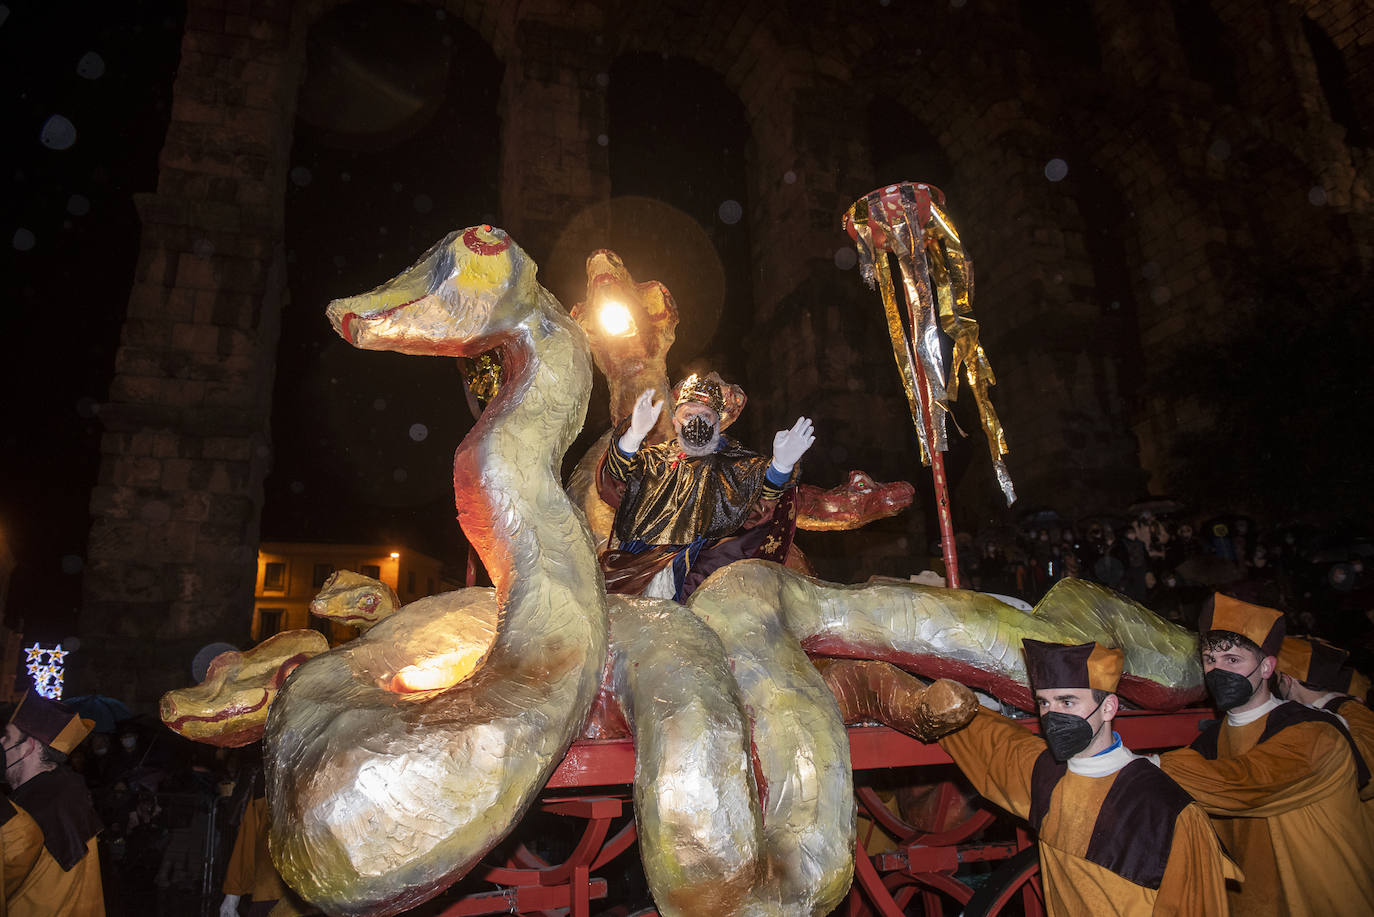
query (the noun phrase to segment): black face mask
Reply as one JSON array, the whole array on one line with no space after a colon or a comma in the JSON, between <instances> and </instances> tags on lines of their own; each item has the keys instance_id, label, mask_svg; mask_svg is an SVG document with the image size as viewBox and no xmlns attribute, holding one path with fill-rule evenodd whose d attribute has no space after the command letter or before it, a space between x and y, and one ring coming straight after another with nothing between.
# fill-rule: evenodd
<instances>
[{"instance_id":1,"label":"black face mask","mask_svg":"<svg viewBox=\"0 0 1374 917\"><path fill-rule=\"evenodd\" d=\"M707 445L716 433L714 426L701 415L697 414L691 417L687 422L682 425L680 434L685 444L695 447L701 447Z\"/></svg>"},{"instance_id":2,"label":"black face mask","mask_svg":"<svg viewBox=\"0 0 1374 917\"><path fill-rule=\"evenodd\" d=\"M1218 712L1226 712L1247 702L1257 690L1257 686L1251 684L1249 679L1262 663L1262 659L1250 672L1245 675L1217 668L1204 673L1204 683L1214 702Z\"/></svg>"},{"instance_id":3,"label":"black face mask","mask_svg":"<svg viewBox=\"0 0 1374 917\"><path fill-rule=\"evenodd\" d=\"M1055 759L1062 763L1077 755L1089 746L1095 734L1091 725L1086 717L1059 712L1051 712L1040 715L1041 733ZM1101 706L1100 702L1087 716L1091 717Z\"/></svg>"}]
</instances>

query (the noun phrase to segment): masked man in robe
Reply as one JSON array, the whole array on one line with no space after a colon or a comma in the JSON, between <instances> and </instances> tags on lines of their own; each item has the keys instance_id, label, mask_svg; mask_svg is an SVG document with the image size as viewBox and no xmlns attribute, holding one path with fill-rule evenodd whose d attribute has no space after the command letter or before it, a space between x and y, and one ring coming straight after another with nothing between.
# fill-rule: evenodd
<instances>
[{"instance_id":1,"label":"masked man in robe","mask_svg":"<svg viewBox=\"0 0 1374 917\"><path fill-rule=\"evenodd\" d=\"M792 502L800 459L814 441L811 420L801 416L790 429L777 432L771 459L753 452L721 433L743 406L743 393L714 374L688 376L673 391L673 439L652 445L643 445L664 405L651 388L640 394L624 433L612 441L598 477L603 498L617 509L612 531L616 545L600 557L608 591L685 600L712 571L738 559L757 557L782 562L790 545L795 527L795 509Z\"/></svg>"},{"instance_id":2,"label":"masked man in robe","mask_svg":"<svg viewBox=\"0 0 1374 917\"><path fill-rule=\"evenodd\" d=\"M1124 653L1091 643L1074 646L1023 640L1027 668L1040 710L1041 737L983 707L968 726L939 740L979 793L1031 824L1037 830L1046 910L1053 917L1076 915L1226 914L1226 880L1240 878L1235 865L1224 853L1204 811L1147 758L1131 753L1111 727L1120 705L1114 692L1122 673Z\"/></svg>"},{"instance_id":3,"label":"masked man in robe","mask_svg":"<svg viewBox=\"0 0 1374 917\"><path fill-rule=\"evenodd\" d=\"M1359 757L1367 770L1374 761L1374 713L1361 701L1350 695L1353 682L1357 673L1345 664L1348 654L1345 650L1318 639L1307 637L1285 637L1278 655L1278 697L1336 714L1342 721L1354 742ZM1374 826L1374 778L1361 790L1361 798Z\"/></svg>"},{"instance_id":4,"label":"masked man in robe","mask_svg":"<svg viewBox=\"0 0 1374 917\"><path fill-rule=\"evenodd\" d=\"M29 813L42 831L43 846L32 869L8 901L9 917L102 917L105 913L96 839L102 827L83 779L66 765L67 755L86 737L95 723L81 718L67 706L31 692L22 699L3 731L6 778L12 789L11 802Z\"/></svg>"},{"instance_id":5,"label":"masked man in robe","mask_svg":"<svg viewBox=\"0 0 1374 917\"><path fill-rule=\"evenodd\" d=\"M1248 915L1366 915L1374 913L1374 831L1357 794L1368 777L1347 730L1335 715L1271 696L1269 684L1284 637L1283 613L1218 594L1199 620L1204 681L1223 719L1204 731L1189 747L1160 755L1160 766L1208 811L1220 837L1246 874L1245 884L1230 896L1230 913Z\"/></svg>"}]
</instances>

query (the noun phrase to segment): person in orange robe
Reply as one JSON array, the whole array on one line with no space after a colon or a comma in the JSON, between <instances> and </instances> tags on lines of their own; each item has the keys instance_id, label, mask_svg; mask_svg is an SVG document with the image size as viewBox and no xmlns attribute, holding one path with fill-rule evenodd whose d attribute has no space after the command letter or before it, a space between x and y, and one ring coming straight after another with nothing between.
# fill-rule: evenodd
<instances>
[{"instance_id":1,"label":"person in orange robe","mask_svg":"<svg viewBox=\"0 0 1374 917\"><path fill-rule=\"evenodd\" d=\"M220 917L230 917L239 913L240 898L249 896L253 903L247 910L248 917L265 917L269 914L278 915L299 913L271 859L268 846L269 820L267 803L261 770L256 768L249 778L251 784L223 883L224 898L220 907Z\"/></svg>"},{"instance_id":2,"label":"person in orange robe","mask_svg":"<svg viewBox=\"0 0 1374 917\"><path fill-rule=\"evenodd\" d=\"M939 741L981 795L1027 821L1037 830L1045 904L1051 917L1086 915L1213 915L1226 913L1226 880L1240 880L1240 872L1223 851L1205 813L1150 761L1124 747L1111 725L1120 704L1114 692L1122 672L1124 653L1092 643L1072 646L1024 640L1027 667L1041 713L1041 737L983 707L967 727Z\"/></svg>"},{"instance_id":3,"label":"person in orange robe","mask_svg":"<svg viewBox=\"0 0 1374 917\"><path fill-rule=\"evenodd\" d=\"M1308 637L1285 637L1278 655L1278 695L1285 700L1292 700L1314 709L1321 709L1336 714L1345 726L1366 769L1374 762L1374 711L1348 693L1356 674L1353 669L1344 665L1348 652L1328 642ZM1374 820L1374 779L1363 787L1360 796Z\"/></svg>"},{"instance_id":4,"label":"person in orange robe","mask_svg":"<svg viewBox=\"0 0 1374 917\"><path fill-rule=\"evenodd\" d=\"M1206 729L1190 747L1162 754L1159 764L1212 815L1218 834L1247 876L1244 885L1230 896L1231 913L1239 915L1323 915L1374 915L1374 838L1365 808L1358 803L1359 787L1367 779L1349 734L1334 714L1273 698L1268 685L1285 632L1281 612L1218 594L1200 617L1204 679L1223 720Z\"/></svg>"},{"instance_id":5,"label":"person in orange robe","mask_svg":"<svg viewBox=\"0 0 1374 917\"><path fill-rule=\"evenodd\" d=\"M8 903L27 879L44 847L43 834L37 823L27 812L4 797L0 797L0 866L3 870L3 880L0 884L0 917L8 915Z\"/></svg>"},{"instance_id":6,"label":"person in orange robe","mask_svg":"<svg viewBox=\"0 0 1374 917\"><path fill-rule=\"evenodd\" d=\"M84 739L94 725L63 704L30 692L19 702L3 732L6 778L13 790L11 801L29 813L42 831L43 845L32 868L8 900L9 917L103 917L105 911L97 848L97 835L102 827L83 779L64 764L69 753Z\"/></svg>"}]
</instances>

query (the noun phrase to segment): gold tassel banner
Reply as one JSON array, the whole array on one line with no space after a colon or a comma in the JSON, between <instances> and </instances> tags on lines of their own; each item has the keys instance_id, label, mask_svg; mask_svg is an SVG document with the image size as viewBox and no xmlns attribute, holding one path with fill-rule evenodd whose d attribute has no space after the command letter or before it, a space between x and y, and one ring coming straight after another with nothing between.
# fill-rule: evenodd
<instances>
[{"instance_id":1,"label":"gold tassel banner","mask_svg":"<svg viewBox=\"0 0 1374 917\"><path fill-rule=\"evenodd\" d=\"M858 247L862 275L871 288L876 283L881 292L894 351L921 442L923 463L930 464L918 397L929 408L933 449L947 451L946 422L950 402L958 397L961 370L977 405L998 482L1009 505L1015 500L1015 491L1003 457L1009 452L1004 430L989 395L997 380L979 337L979 326L972 309L974 272L940 190L928 184L905 182L879 189L859 199L844 216L844 226ZM895 256L901 273L908 311L909 331L902 321L887 256ZM953 343L950 365L946 373L937 332L945 333ZM915 372L915 360L923 372Z\"/></svg>"}]
</instances>

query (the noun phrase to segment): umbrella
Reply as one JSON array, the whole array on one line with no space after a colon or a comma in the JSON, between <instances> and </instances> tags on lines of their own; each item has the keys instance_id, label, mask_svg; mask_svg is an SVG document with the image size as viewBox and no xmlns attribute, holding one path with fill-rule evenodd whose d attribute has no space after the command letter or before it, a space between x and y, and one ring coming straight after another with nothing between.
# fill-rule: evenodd
<instances>
[{"instance_id":1,"label":"umbrella","mask_svg":"<svg viewBox=\"0 0 1374 917\"><path fill-rule=\"evenodd\" d=\"M1223 585L1244 579L1245 571L1237 564L1224 558L1211 554L1197 554L1180 563L1175 572L1179 578L1195 585L1214 586Z\"/></svg>"},{"instance_id":2,"label":"umbrella","mask_svg":"<svg viewBox=\"0 0 1374 917\"><path fill-rule=\"evenodd\" d=\"M94 732L114 733L119 722L130 719L133 715L124 703L112 697L101 695L83 695L64 699L62 702L83 717L95 721Z\"/></svg>"},{"instance_id":3,"label":"umbrella","mask_svg":"<svg viewBox=\"0 0 1374 917\"><path fill-rule=\"evenodd\" d=\"M1129 513L1135 516L1148 514L1156 516L1165 516L1179 512L1186 508L1182 502L1168 497L1157 497L1132 504L1128 509Z\"/></svg>"},{"instance_id":4,"label":"umbrella","mask_svg":"<svg viewBox=\"0 0 1374 917\"><path fill-rule=\"evenodd\" d=\"M1026 511L1020 515L1020 522L1023 527L1028 528L1050 527L1062 523L1062 517L1058 512L1051 508L1043 506Z\"/></svg>"}]
</instances>

